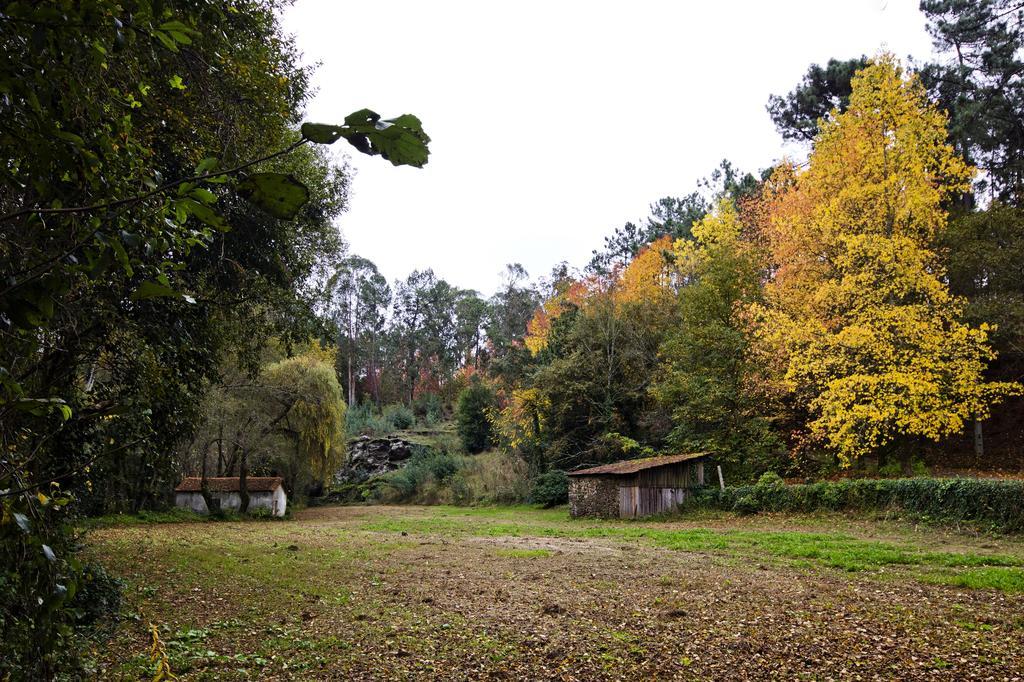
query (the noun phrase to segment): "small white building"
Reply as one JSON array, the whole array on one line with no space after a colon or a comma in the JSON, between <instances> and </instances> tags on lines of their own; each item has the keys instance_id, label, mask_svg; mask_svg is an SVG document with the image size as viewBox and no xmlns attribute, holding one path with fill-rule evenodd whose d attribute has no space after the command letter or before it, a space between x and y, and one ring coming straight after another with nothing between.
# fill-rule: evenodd
<instances>
[{"instance_id":1,"label":"small white building","mask_svg":"<svg viewBox=\"0 0 1024 682\"><path fill-rule=\"evenodd\" d=\"M248 511L261 508L270 510L273 515L278 517L285 516L287 501L282 477L246 477L246 487L250 497ZM240 479L236 477L209 477L207 481L211 495L220 501L221 510L239 510L241 505L240 488ZM175 489L175 507L190 509L199 513L209 513L201 491L202 478L198 477L185 477Z\"/></svg>"}]
</instances>

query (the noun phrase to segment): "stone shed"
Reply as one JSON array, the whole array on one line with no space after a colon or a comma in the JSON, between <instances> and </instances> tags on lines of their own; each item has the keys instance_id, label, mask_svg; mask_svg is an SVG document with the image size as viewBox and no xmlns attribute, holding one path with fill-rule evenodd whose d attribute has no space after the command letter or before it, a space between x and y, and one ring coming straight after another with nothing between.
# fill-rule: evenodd
<instances>
[{"instance_id":1,"label":"stone shed","mask_svg":"<svg viewBox=\"0 0 1024 682\"><path fill-rule=\"evenodd\" d=\"M286 513L287 499L281 477L246 477L246 488L250 497L248 511L263 508L270 511L274 516L282 517ZM221 510L239 510L241 505L239 477L207 477L209 488L214 499L219 500ZM175 489L175 507L190 509L199 513L209 513L201 491L201 477L185 477Z\"/></svg>"},{"instance_id":2,"label":"stone shed","mask_svg":"<svg viewBox=\"0 0 1024 682\"><path fill-rule=\"evenodd\" d=\"M594 516L608 518L633 518L673 511L695 488L704 485L704 463L707 453L691 453L622 461L569 473L569 500L571 517Z\"/></svg>"}]
</instances>

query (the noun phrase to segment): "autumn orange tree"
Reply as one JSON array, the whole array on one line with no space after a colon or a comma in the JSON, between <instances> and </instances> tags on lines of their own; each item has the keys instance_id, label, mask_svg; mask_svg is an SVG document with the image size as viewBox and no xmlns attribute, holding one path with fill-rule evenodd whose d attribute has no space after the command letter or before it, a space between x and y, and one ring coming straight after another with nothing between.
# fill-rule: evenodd
<instances>
[{"instance_id":1,"label":"autumn orange tree","mask_svg":"<svg viewBox=\"0 0 1024 682\"><path fill-rule=\"evenodd\" d=\"M949 293L935 249L936 236L946 225L945 202L970 188L972 171L946 142L946 117L928 102L916 75L907 75L892 56L881 55L855 77L848 109L823 121L806 169L784 168L775 173L767 193L767 233L776 270L768 285L759 341L776 347L787 359L782 383L809 411L808 435L832 449L844 467L869 454L898 451L907 463L912 445L922 438L934 440L960 432L968 419L986 417L992 403L1020 388L1014 384L987 382L982 373L992 356L986 326L970 327L962 321L963 302Z\"/></svg>"}]
</instances>

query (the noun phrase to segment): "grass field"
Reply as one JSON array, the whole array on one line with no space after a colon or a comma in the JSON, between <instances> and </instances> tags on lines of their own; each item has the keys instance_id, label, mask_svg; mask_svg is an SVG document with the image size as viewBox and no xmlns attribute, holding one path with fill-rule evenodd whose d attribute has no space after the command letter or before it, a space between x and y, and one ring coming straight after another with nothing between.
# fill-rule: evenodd
<instances>
[{"instance_id":1,"label":"grass field","mask_svg":"<svg viewBox=\"0 0 1024 682\"><path fill-rule=\"evenodd\" d=\"M705 516L657 522L571 521L564 510L378 506L309 509L287 521L100 525L86 533L87 552L127 581L124 620L94 652L103 678L135 679L149 670L150 622L157 624L172 670L183 679L708 679L739 678L874 679L1021 679L1024 659L1024 539L981 536L895 522L841 517Z\"/></svg>"}]
</instances>

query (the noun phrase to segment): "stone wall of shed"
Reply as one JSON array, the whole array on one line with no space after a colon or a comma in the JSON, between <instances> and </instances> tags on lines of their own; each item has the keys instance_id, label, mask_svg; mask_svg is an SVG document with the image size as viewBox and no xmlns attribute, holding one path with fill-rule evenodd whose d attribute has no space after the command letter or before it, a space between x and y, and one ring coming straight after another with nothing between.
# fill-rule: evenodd
<instances>
[{"instance_id":1,"label":"stone wall of shed","mask_svg":"<svg viewBox=\"0 0 1024 682\"><path fill-rule=\"evenodd\" d=\"M608 518L616 518L619 514L619 501L617 481L613 476L571 476L569 484L569 495L570 513L572 517L589 516Z\"/></svg>"}]
</instances>

